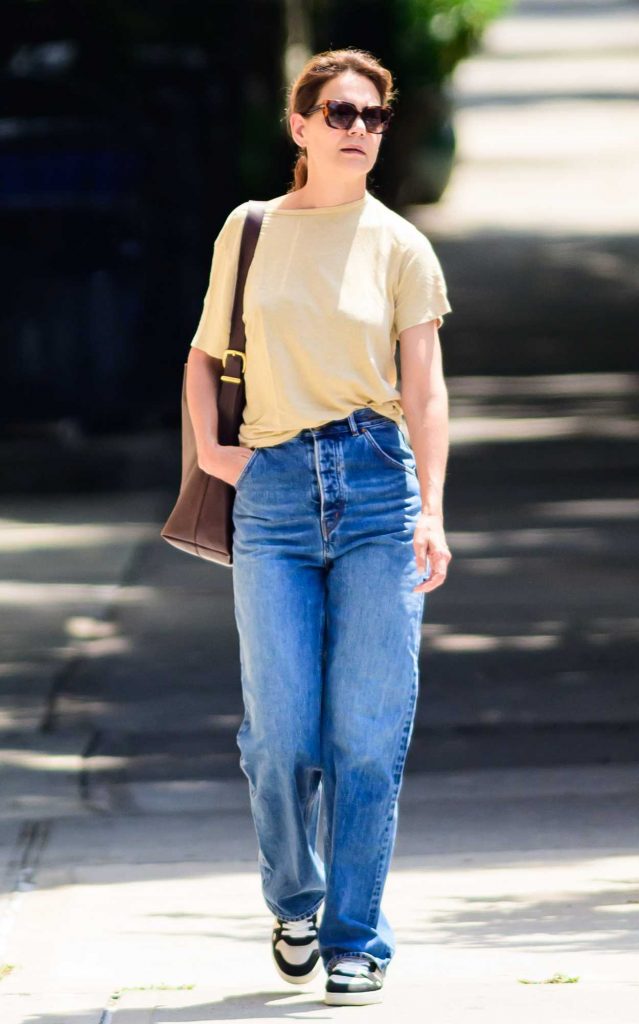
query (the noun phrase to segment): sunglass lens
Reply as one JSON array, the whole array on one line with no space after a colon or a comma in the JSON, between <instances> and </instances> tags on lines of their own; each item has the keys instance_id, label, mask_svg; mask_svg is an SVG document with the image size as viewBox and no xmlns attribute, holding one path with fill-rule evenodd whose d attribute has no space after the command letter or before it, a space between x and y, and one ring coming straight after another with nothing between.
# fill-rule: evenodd
<instances>
[{"instance_id":1,"label":"sunglass lens","mask_svg":"<svg viewBox=\"0 0 639 1024\"><path fill-rule=\"evenodd\" d=\"M335 128L348 130L354 122L358 112L354 105L346 102L328 101L328 120L330 125ZM367 131L373 133L379 133L385 130L390 120L390 109L380 106L370 106L363 111L362 115Z\"/></svg>"},{"instance_id":2,"label":"sunglass lens","mask_svg":"<svg viewBox=\"0 0 639 1024\"><path fill-rule=\"evenodd\" d=\"M328 116L329 122L333 127L341 129L349 129L354 121L357 112L355 107L351 104L343 102L329 101L328 108Z\"/></svg>"},{"instance_id":3,"label":"sunglass lens","mask_svg":"<svg viewBox=\"0 0 639 1024\"><path fill-rule=\"evenodd\" d=\"M386 122L385 113L381 107L370 107L364 112L363 116L364 122L368 131L373 133L377 133L383 130Z\"/></svg>"}]
</instances>

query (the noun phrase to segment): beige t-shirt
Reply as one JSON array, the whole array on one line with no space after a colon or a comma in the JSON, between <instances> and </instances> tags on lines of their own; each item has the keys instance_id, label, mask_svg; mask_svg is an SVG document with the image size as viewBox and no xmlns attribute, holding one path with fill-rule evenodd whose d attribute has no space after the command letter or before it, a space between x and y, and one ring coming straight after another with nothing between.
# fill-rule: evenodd
<instances>
[{"instance_id":1,"label":"beige t-shirt","mask_svg":"<svg viewBox=\"0 0 639 1024\"><path fill-rule=\"evenodd\" d=\"M413 225L367 191L361 199L334 206L295 210L267 207L246 283L243 318L246 332L245 407L238 443L250 447L270 446L288 440L304 429L345 417L356 408L366 406L403 424L394 353L401 330L435 319L440 327L443 315L450 310L443 273L430 241ZM200 321L191 344L220 359L228 345L241 233L248 206L246 202L231 211L215 240L209 284Z\"/></svg>"}]
</instances>

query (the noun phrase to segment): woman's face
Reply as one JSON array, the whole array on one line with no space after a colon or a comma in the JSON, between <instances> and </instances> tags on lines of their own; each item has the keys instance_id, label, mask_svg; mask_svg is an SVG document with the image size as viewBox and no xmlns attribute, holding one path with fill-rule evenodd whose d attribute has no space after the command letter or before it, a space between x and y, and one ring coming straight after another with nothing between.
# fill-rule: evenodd
<instances>
[{"instance_id":1,"label":"woman's face","mask_svg":"<svg viewBox=\"0 0 639 1024\"><path fill-rule=\"evenodd\" d=\"M305 117L298 113L291 115L291 129L295 142L307 151L309 177L328 177L349 180L366 175L375 165L383 134L367 133L361 117L357 117L350 129L335 129L326 124L322 111L318 110ZM369 78L348 70L324 83L315 103L330 99L352 102L359 111L367 106L378 105L382 102L379 93ZM361 152L348 151L348 147L357 147Z\"/></svg>"}]
</instances>

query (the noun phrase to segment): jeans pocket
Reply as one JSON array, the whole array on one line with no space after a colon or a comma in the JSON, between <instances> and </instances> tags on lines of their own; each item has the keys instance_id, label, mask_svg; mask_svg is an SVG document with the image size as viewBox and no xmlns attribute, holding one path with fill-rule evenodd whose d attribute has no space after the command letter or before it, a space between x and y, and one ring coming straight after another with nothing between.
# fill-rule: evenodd
<instances>
[{"instance_id":1,"label":"jeans pocket","mask_svg":"<svg viewBox=\"0 0 639 1024\"><path fill-rule=\"evenodd\" d=\"M387 463L396 468L416 475L416 466L413 452L406 442L399 426L392 424L388 426L384 425L381 429L365 427L362 428L363 433L373 451Z\"/></svg>"},{"instance_id":2,"label":"jeans pocket","mask_svg":"<svg viewBox=\"0 0 639 1024\"><path fill-rule=\"evenodd\" d=\"M260 449L256 447L246 461L235 483L236 492L241 482L243 482L248 472L253 464Z\"/></svg>"}]
</instances>

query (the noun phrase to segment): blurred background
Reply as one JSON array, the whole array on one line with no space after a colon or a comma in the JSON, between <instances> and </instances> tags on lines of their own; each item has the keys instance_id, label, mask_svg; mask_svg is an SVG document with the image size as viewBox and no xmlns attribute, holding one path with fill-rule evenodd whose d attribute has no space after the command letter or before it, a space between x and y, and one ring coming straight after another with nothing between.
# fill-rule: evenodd
<instances>
[{"instance_id":1,"label":"blurred background","mask_svg":"<svg viewBox=\"0 0 639 1024\"><path fill-rule=\"evenodd\" d=\"M368 188L427 234L441 260L453 309L440 333L451 408L451 447L446 492L446 534L453 556L446 585L426 597L418 713L407 765L397 859L459 852L636 849L639 745L638 472L639 4L633 0L130 0L4 0L1 53L0 210L4 297L1 309L0 512L0 717L3 794L0 835L9 893L65 863L167 861L184 878L186 861L234 860L254 872L255 846L235 740L242 709L231 572L179 553L158 538L179 484L181 375L208 281L213 241L229 211L247 198L265 199L288 190L295 156L283 122L286 87L311 52L348 45L369 49L393 71L399 89L397 114ZM467 937L461 910L447 919L449 947L500 944L487 915ZM620 906L613 937L579 949L614 951L621 966L633 931ZM571 948L572 925L549 923L547 951ZM431 935L405 904L403 921L418 946ZM581 929L597 931L596 907L582 907ZM240 935L230 915L221 941ZM520 877L521 914L531 916Z\"/></svg>"},{"instance_id":2,"label":"blurred background","mask_svg":"<svg viewBox=\"0 0 639 1024\"><path fill-rule=\"evenodd\" d=\"M508 0L368 0L345 4L334 0L203 0L142 2L110 0L9 0L4 10L2 135L0 141L3 256L9 285L1 320L6 356L1 406L2 423L19 431L26 423L61 424L81 432L176 424L175 381L200 312L212 242L231 208L249 198L266 198L287 190L296 151L285 133L286 88L311 54L352 39L376 54L398 76L401 100L388 144L368 184L391 206L437 202L445 188L454 164L455 138L450 80L454 67L476 48L483 29Z\"/></svg>"}]
</instances>

